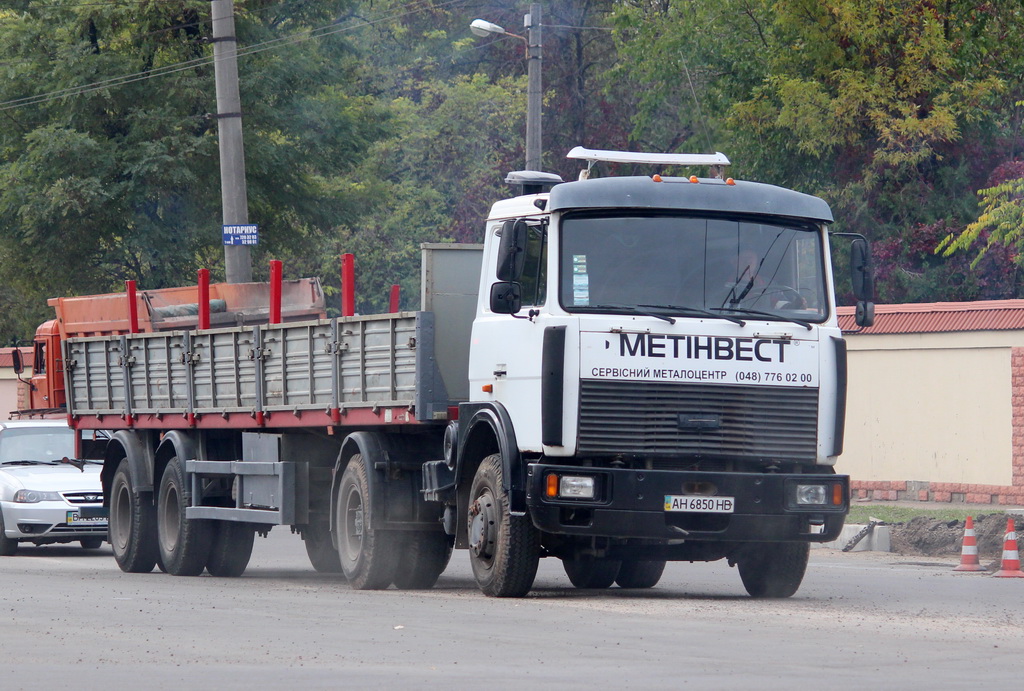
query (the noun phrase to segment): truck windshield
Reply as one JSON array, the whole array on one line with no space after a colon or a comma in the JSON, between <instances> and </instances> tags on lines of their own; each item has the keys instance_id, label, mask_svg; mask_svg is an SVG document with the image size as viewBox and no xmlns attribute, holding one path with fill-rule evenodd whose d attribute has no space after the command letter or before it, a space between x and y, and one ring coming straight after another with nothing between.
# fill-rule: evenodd
<instances>
[{"instance_id":1,"label":"truck windshield","mask_svg":"<svg viewBox=\"0 0 1024 691\"><path fill-rule=\"evenodd\" d=\"M612 216L581 215L565 217L562 222L560 260L560 302L567 311L576 312L661 308L688 317L698 310L718 315L756 319L820 322L827 317L821 234L814 225L776 224L744 219L706 218L689 216L632 214Z\"/></svg>"}]
</instances>

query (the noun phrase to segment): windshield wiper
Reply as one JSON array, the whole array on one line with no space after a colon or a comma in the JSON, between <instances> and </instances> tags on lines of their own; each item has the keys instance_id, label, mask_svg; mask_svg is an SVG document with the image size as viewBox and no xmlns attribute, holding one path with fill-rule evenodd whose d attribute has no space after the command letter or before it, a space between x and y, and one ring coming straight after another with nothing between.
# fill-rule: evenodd
<instances>
[{"instance_id":1,"label":"windshield wiper","mask_svg":"<svg viewBox=\"0 0 1024 691\"><path fill-rule=\"evenodd\" d=\"M698 308L674 305L665 305L643 304L638 307L654 309L664 309L679 313L680 316L701 316L716 319L726 320L744 327L746 323L740 318L714 312Z\"/></svg>"},{"instance_id":2,"label":"windshield wiper","mask_svg":"<svg viewBox=\"0 0 1024 691\"><path fill-rule=\"evenodd\" d=\"M589 305L582 308L576 308L581 311L588 310L615 310L642 315L643 316L648 316L666 321L671 324L675 324L676 320L667 315L652 311L648 309L639 309L646 306L638 306L614 303L606 303L598 305Z\"/></svg>"},{"instance_id":3,"label":"windshield wiper","mask_svg":"<svg viewBox=\"0 0 1024 691\"><path fill-rule=\"evenodd\" d=\"M791 317L787 317L776 313L761 311L738 307L719 307L711 309L714 311L731 312L754 316L760 316L769 318L775 320L787 321L802 326L808 330L814 329L809 322Z\"/></svg>"}]
</instances>

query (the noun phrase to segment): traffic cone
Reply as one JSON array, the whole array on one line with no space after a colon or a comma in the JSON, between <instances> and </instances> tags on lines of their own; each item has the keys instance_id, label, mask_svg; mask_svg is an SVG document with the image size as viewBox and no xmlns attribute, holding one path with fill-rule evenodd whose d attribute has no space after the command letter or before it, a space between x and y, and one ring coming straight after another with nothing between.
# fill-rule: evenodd
<instances>
[{"instance_id":1,"label":"traffic cone","mask_svg":"<svg viewBox=\"0 0 1024 691\"><path fill-rule=\"evenodd\" d=\"M967 516L962 545L961 563L953 570L963 572L978 572L986 570L980 564L975 531L973 524L973 517Z\"/></svg>"},{"instance_id":2,"label":"traffic cone","mask_svg":"<svg viewBox=\"0 0 1024 691\"><path fill-rule=\"evenodd\" d=\"M1010 517L1007 524L1007 531L1004 537L1004 547L1002 557L1001 569L994 574L994 577L1013 578L1024 578L1024 572L1021 571L1020 562L1014 523L1014 519Z\"/></svg>"}]
</instances>

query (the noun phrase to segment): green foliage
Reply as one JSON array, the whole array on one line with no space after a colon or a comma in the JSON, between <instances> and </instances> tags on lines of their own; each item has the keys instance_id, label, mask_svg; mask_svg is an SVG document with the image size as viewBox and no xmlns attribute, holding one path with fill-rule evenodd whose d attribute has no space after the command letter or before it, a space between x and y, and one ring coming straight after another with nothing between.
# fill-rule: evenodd
<instances>
[{"instance_id":1,"label":"green foliage","mask_svg":"<svg viewBox=\"0 0 1024 691\"><path fill-rule=\"evenodd\" d=\"M0 42L5 79L0 81L0 100L11 106L0 112L0 280L23 303L44 303L47 296L118 290L129 277L148 289L191 282L201 265L221 272L219 166L211 46L203 39L210 34L208 1L176 0L156 3L7 3L0 15ZM351 92L357 66L340 36L284 42L279 40L334 21L347 2L237 2L236 32L243 55L239 59L250 219L261 226L261 245L256 253L256 276L265 275L264 256L317 254L333 240L335 225L353 220L368 203L365 194L350 194L344 180L387 129L388 113L371 97ZM29 336L32 330L0 331L0 341ZM272 45L246 56L246 46Z\"/></svg>"}]
</instances>

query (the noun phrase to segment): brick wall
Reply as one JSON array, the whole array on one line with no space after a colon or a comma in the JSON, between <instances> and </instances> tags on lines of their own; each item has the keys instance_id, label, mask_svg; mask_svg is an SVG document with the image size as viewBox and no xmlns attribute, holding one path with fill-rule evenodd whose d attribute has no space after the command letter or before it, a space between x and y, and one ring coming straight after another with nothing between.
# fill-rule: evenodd
<instances>
[{"instance_id":1,"label":"brick wall","mask_svg":"<svg viewBox=\"0 0 1024 691\"><path fill-rule=\"evenodd\" d=\"M961 483L946 483L911 481L851 481L852 498L877 501L923 501L977 504L991 504L1009 506L1024 506L1024 347L1014 347L1011 354L1012 400L1012 463L1011 486Z\"/></svg>"}]
</instances>

